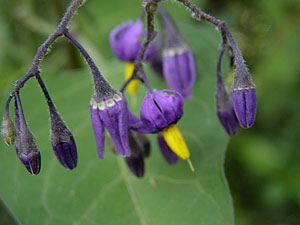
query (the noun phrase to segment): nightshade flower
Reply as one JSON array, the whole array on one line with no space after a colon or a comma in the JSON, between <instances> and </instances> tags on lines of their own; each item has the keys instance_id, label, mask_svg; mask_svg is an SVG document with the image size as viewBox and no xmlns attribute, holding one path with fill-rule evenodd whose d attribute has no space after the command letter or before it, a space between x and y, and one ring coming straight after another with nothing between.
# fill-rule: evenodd
<instances>
[{"instance_id":1,"label":"nightshade flower","mask_svg":"<svg viewBox=\"0 0 300 225\"><path fill-rule=\"evenodd\" d=\"M160 12L162 16L163 48L163 55L162 59L163 67L163 74L167 83L170 88L179 92L183 95L184 98L192 98L192 88L194 84L196 77L196 71L194 58L191 50L182 36L175 24L161 5L160 7Z\"/></svg>"},{"instance_id":2,"label":"nightshade flower","mask_svg":"<svg viewBox=\"0 0 300 225\"><path fill-rule=\"evenodd\" d=\"M146 36L146 30L144 30L141 18L140 18L135 22L129 21L122 24L118 26L111 31L109 39L112 49L114 53L120 60L127 61L127 64L125 70L125 78L126 80L131 77L134 67L133 63L137 57L140 49L142 45L141 41L141 37ZM149 60L153 58L156 54L159 49L159 39L157 38L152 42L151 42L145 53L145 60ZM138 80L132 80L128 86L128 90L131 95L133 95L137 92L138 88Z\"/></svg>"},{"instance_id":3,"label":"nightshade flower","mask_svg":"<svg viewBox=\"0 0 300 225\"><path fill-rule=\"evenodd\" d=\"M116 92L112 97L102 99L97 101L95 96L92 97L90 104L90 109L91 119L93 127L97 145L98 154L99 158L103 158L104 146L105 136L104 127L107 128L111 136L113 144L114 144L116 153L126 156L130 156L130 149L128 139L128 124L129 126L128 117L128 113L127 102L124 96L120 92Z\"/></svg>"},{"instance_id":4,"label":"nightshade flower","mask_svg":"<svg viewBox=\"0 0 300 225\"><path fill-rule=\"evenodd\" d=\"M153 90L152 93L147 92L146 96L142 104L140 111L141 124L138 126L131 126L131 129L143 133L156 133L162 131L165 140L168 145L173 152L183 159L188 161L192 171L194 170L191 163L189 159L190 155L190 152L180 131L175 124L183 115L183 106L184 100L181 94L173 90L163 90L159 91Z\"/></svg>"},{"instance_id":5,"label":"nightshade flower","mask_svg":"<svg viewBox=\"0 0 300 225\"><path fill-rule=\"evenodd\" d=\"M53 111L50 113L51 117L51 141L54 152L56 156L59 161L65 168L72 169L76 168L77 164L77 150L76 146L75 141L72 134L63 121L56 111Z\"/></svg>"},{"instance_id":6,"label":"nightshade flower","mask_svg":"<svg viewBox=\"0 0 300 225\"><path fill-rule=\"evenodd\" d=\"M29 130L26 123L23 112L20 100L18 94L16 96L16 102L15 113L16 117L15 121L16 125L16 151L19 158L26 168L32 175L36 175L39 174L41 165L41 156L39 151L36 145L34 138L32 134Z\"/></svg>"},{"instance_id":7,"label":"nightshade flower","mask_svg":"<svg viewBox=\"0 0 300 225\"><path fill-rule=\"evenodd\" d=\"M172 151L166 142L162 134L158 134L157 141L158 139L158 142L161 152L165 159L168 163L168 164L172 165L176 164L177 160L178 160L178 156Z\"/></svg>"}]
</instances>

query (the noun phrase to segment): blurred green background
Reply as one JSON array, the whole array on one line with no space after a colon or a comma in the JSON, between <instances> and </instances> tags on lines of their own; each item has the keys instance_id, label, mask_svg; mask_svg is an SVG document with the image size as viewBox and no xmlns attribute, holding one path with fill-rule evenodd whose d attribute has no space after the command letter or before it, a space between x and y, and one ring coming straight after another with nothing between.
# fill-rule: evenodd
<instances>
[{"instance_id":1,"label":"blurred green background","mask_svg":"<svg viewBox=\"0 0 300 225\"><path fill-rule=\"evenodd\" d=\"M229 145L226 157L225 170L233 198L237 225L286 225L300 224L300 153L299 149L300 139L300 43L300 0L194 0L194 2L204 10L220 19L225 20L232 31L244 55L257 86L258 100L258 108L257 119L254 126L248 130L240 130L239 134L232 139ZM28 70L36 49L54 29L69 2L65 0L0 0L0 101L3 106L5 98L4 94L12 89L12 84ZM81 8L72 25L72 29L83 44L92 50L91 54L98 63L103 58L109 59L113 56L108 43L108 34L112 27L118 24L123 20L134 19L139 15L141 2L136 0L136 6L129 12L122 9L129 2L122 0L104 1L88 0L85 6ZM53 47L42 66L46 70L74 69L85 66L75 49L70 45L66 45L64 41L59 41ZM188 12L181 6L170 3L169 11L175 18L190 19ZM0 224L10 224L10 215L3 205L0 211Z\"/></svg>"}]
</instances>

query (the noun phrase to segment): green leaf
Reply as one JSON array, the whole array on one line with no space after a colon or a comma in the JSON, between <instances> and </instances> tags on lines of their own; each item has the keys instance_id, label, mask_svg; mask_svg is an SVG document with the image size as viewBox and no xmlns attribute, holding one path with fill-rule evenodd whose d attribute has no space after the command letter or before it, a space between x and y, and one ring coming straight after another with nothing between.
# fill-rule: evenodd
<instances>
[{"instance_id":1,"label":"green leaf","mask_svg":"<svg viewBox=\"0 0 300 225\"><path fill-rule=\"evenodd\" d=\"M21 224L27 225L54 224L71 224L84 225L88 224L119 225L123 224L130 225L229 225L233 224L233 213L232 202L224 174L223 165L226 146L229 138L217 119L214 102L215 88L215 70L219 35L212 27L191 25L187 23L180 23L181 28L196 56L198 71L198 78L193 91L194 97L190 100L185 102L183 118L179 121L178 126L183 133L191 152L191 159L195 168L195 173L191 172L186 162L181 160L174 166L169 166L164 160L158 148L156 141L156 135L150 135L152 147L152 152L150 158L146 160L146 172L144 178L138 179L133 176L128 169L123 158L115 155L106 147L104 161L97 158L96 146L91 124L88 108L93 86L89 70L60 73L43 71L42 76L59 111L73 133L77 144L79 157L78 166L75 170L71 171L64 168L60 165L54 154L49 141L49 125L47 107L42 95L34 79L30 80L21 93L21 97L24 107L25 116L31 129L35 136L42 155L42 166L41 173L37 176L31 176L26 170L17 157L13 147L6 147L1 140L0 147L0 196ZM116 89L122 84L124 63L114 60L101 62L100 70ZM137 99L127 98L129 106L138 116L139 107L144 96L145 89L141 86ZM157 89L166 88L164 81L148 69L147 74L153 87Z\"/></svg>"}]
</instances>

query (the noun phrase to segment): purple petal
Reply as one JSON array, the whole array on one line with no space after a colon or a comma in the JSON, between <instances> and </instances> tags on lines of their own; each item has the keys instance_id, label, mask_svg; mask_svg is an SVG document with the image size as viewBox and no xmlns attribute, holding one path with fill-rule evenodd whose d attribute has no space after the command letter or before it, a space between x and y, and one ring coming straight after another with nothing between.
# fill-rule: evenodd
<instances>
[{"instance_id":1,"label":"purple petal","mask_svg":"<svg viewBox=\"0 0 300 225\"><path fill-rule=\"evenodd\" d=\"M255 89L244 89L240 90L237 90L232 92L232 100L235 112L236 115L242 127L247 128L251 127L253 124L255 120L257 107L256 93Z\"/></svg>"},{"instance_id":2,"label":"purple petal","mask_svg":"<svg viewBox=\"0 0 300 225\"><path fill-rule=\"evenodd\" d=\"M168 127L168 122L164 116L163 115L161 111L155 103L152 96L148 91L146 95L146 96L141 106L140 113L141 119L143 123L144 123L146 127L154 127L156 131L157 131L164 129L167 125Z\"/></svg>"},{"instance_id":3,"label":"purple petal","mask_svg":"<svg viewBox=\"0 0 300 225\"><path fill-rule=\"evenodd\" d=\"M99 158L104 158L103 154L104 150L105 137L104 126L102 122L98 113L98 108L93 107L90 103L90 112L92 124L96 140L98 155Z\"/></svg>"},{"instance_id":4,"label":"purple petal","mask_svg":"<svg viewBox=\"0 0 300 225\"><path fill-rule=\"evenodd\" d=\"M192 96L191 91L195 81L196 77L196 72L194 58L191 51L189 50L183 52L177 53L176 52L172 53L169 52L163 55L163 73L167 83L170 88L179 92L186 98L190 98Z\"/></svg>"},{"instance_id":5,"label":"purple petal","mask_svg":"<svg viewBox=\"0 0 300 225\"><path fill-rule=\"evenodd\" d=\"M178 156L170 149L164 138L162 134L159 134L157 138L160 149L162 154L163 154L164 158L168 163L168 164L172 165L176 164L177 160L178 160Z\"/></svg>"},{"instance_id":6,"label":"purple petal","mask_svg":"<svg viewBox=\"0 0 300 225\"><path fill-rule=\"evenodd\" d=\"M144 174L144 156L143 158L142 154L138 154L140 155L136 157L130 156L131 157L126 157L126 162L129 168L133 174L139 178L143 176Z\"/></svg>"},{"instance_id":7,"label":"purple petal","mask_svg":"<svg viewBox=\"0 0 300 225\"><path fill-rule=\"evenodd\" d=\"M234 136L237 133L239 125L238 124L238 123L233 107L225 111L218 111L218 117L222 125L230 136Z\"/></svg>"}]
</instances>

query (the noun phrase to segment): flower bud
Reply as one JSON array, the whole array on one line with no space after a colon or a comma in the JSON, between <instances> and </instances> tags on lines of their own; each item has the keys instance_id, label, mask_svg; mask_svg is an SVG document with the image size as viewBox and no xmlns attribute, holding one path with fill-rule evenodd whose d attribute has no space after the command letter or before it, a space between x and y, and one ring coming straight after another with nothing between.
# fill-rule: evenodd
<instances>
[{"instance_id":1,"label":"flower bud","mask_svg":"<svg viewBox=\"0 0 300 225\"><path fill-rule=\"evenodd\" d=\"M160 10L162 16L163 38L163 56L162 60L163 66L163 72L165 79L167 83L170 88L179 92L183 95L184 98L191 98L192 96L191 91L195 81L196 77L196 72L195 61L191 50L182 36L180 32L174 22L161 5Z\"/></svg>"},{"instance_id":2,"label":"flower bud","mask_svg":"<svg viewBox=\"0 0 300 225\"><path fill-rule=\"evenodd\" d=\"M110 44L115 55L121 60L133 62L137 57L140 49L142 45L140 37L145 36L146 32L143 28L142 20L140 18L135 22L130 21L120 25L113 29L111 33L109 38ZM159 48L159 41L156 37L155 43L151 42L151 43L145 54L146 61L153 58L157 52Z\"/></svg>"},{"instance_id":3,"label":"flower bud","mask_svg":"<svg viewBox=\"0 0 300 225\"><path fill-rule=\"evenodd\" d=\"M16 101L15 109L16 135L16 151L19 158L26 168L32 175L36 175L39 174L41 166L41 156L36 144L34 138L32 134L28 128L26 122L23 112L21 102L17 93L15 97Z\"/></svg>"},{"instance_id":4,"label":"flower bud","mask_svg":"<svg viewBox=\"0 0 300 225\"><path fill-rule=\"evenodd\" d=\"M251 88L247 89L233 90L232 93L232 100L235 112L236 115L239 121L239 122L243 128L247 128L251 127L254 123L256 115L257 105L257 100L256 93L255 89Z\"/></svg>"},{"instance_id":5,"label":"flower bud","mask_svg":"<svg viewBox=\"0 0 300 225\"><path fill-rule=\"evenodd\" d=\"M157 138L158 142L161 152L165 159L168 163L168 164L172 165L176 164L177 160L178 160L178 156L172 151L166 142L162 134L158 134Z\"/></svg>"},{"instance_id":6,"label":"flower bud","mask_svg":"<svg viewBox=\"0 0 300 225\"><path fill-rule=\"evenodd\" d=\"M140 154L136 156L130 156L125 159L128 166L130 170L135 176L139 178L143 176L144 174L144 158L142 154Z\"/></svg>"},{"instance_id":7,"label":"flower bud","mask_svg":"<svg viewBox=\"0 0 300 225\"><path fill-rule=\"evenodd\" d=\"M65 168L72 169L76 168L77 164L77 150L76 146L75 141L72 134L63 121L56 111L50 113L51 115L51 142L54 152L56 156L59 161Z\"/></svg>"},{"instance_id":8,"label":"flower bud","mask_svg":"<svg viewBox=\"0 0 300 225\"><path fill-rule=\"evenodd\" d=\"M227 92L221 79L219 78L217 82L216 106L218 117L222 125L225 129L227 133L231 136L235 135L238 130L238 123L237 118L235 114L231 99L227 93Z\"/></svg>"},{"instance_id":9,"label":"flower bud","mask_svg":"<svg viewBox=\"0 0 300 225\"><path fill-rule=\"evenodd\" d=\"M7 145L12 145L14 143L15 139L15 127L10 117L9 118L9 113L5 113L5 114L2 121L1 130L1 135L3 139Z\"/></svg>"}]
</instances>

